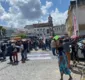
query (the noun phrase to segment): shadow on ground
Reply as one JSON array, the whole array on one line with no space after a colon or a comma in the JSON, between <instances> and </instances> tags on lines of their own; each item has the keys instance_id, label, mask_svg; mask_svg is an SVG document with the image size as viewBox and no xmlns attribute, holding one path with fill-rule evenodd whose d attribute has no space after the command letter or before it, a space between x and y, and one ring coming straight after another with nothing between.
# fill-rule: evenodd
<instances>
[{"instance_id":1,"label":"shadow on ground","mask_svg":"<svg viewBox=\"0 0 85 80\"><path fill-rule=\"evenodd\" d=\"M75 68L73 65L71 65L72 69L71 70L73 73L81 75L85 67L85 65L83 63L79 63Z\"/></svg>"}]
</instances>

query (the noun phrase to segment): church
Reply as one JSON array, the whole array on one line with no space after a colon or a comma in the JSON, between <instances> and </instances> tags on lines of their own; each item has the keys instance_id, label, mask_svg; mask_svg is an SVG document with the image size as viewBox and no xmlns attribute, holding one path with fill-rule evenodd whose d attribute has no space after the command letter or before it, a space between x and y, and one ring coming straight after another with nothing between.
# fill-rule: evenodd
<instances>
[{"instance_id":1,"label":"church","mask_svg":"<svg viewBox=\"0 0 85 80\"><path fill-rule=\"evenodd\" d=\"M48 20L48 22L46 23L40 23L31 25L27 25L23 28L25 28L27 32L27 35L32 36L36 36L40 38L45 37L47 38L51 36L58 35L62 35L66 33L66 28L64 24L55 26L53 26L53 21L51 15L49 15Z\"/></svg>"},{"instance_id":2,"label":"church","mask_svg":"<svg viewBox=\"0 0 85 80\"><path fill-rule=\"evenodd\" d=\"M45 37L47 37L52 36L54 32L53 29L53 23L51 15L49 15L48 20L48 22L46 23L40 23L31 25L27 25L23 28L27 29L28 33L27 31L28 35L33 36L42 37L40 38Z\"/></svg>"}]
</instances>

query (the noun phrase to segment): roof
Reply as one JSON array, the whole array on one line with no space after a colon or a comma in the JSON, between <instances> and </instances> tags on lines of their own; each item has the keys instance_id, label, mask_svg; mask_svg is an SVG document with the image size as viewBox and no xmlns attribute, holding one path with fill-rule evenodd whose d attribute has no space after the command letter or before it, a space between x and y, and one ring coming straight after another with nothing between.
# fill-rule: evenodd
<instances>
[{"instance_id":1,"label":"roof","mask_svg":"<svg viewBox=\"0 0 85 80\"><path fill-rule=\"evenodd\" d=\"M78 7L79 6L83 4L85 5L85 0L77 0ZM76 1L70 1L70 6L75 6L76 5Z\"/></svg>"},{"instance_id":2,"label":"roof","mask_svg":"<svg viewBox=\"0 0 85 80\"><path fill-rule=\"evenodd\" d=\"M62 25L57 25L52 27L59 27L63 26L64 28L65 24L60 24Z\"/></svg>"},{"instance_id":3,"label":"roof","mask_svg":"<svg viewBox=\"0 0 85 80\"><path fill-rule=\"evenodd\" d=\"M32 25L27 25L23 28L25 28L29 29L35 27Z\"/></svg>"},{"instance_id":4,"label":"roof","mask_svg":"<svg viewBox=\"0 0 85 80\"><path fill-rule=\"evenodd\" d=\"M34 24L32 25L36 28L37 26L38 28L41 27L45 27L52 26L48 23L40 23L36 24Z\"/></svg>"}]
</instances>

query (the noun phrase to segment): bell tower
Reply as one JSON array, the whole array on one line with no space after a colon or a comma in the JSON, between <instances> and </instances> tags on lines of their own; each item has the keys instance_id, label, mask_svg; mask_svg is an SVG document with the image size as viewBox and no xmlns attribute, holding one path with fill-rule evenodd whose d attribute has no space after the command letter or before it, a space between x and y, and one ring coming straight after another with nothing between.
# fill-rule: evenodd
<instances>
[{"instance_id":1,"label":"bell tower","mask_svg":"<svg viewBox=\"0 0 85 80\"><path fill-rule=\"evenodd\" d=\"M53 23L51 15L49 13L48 22L51 26L53 26Z\"/></svg>"}]
</instances>

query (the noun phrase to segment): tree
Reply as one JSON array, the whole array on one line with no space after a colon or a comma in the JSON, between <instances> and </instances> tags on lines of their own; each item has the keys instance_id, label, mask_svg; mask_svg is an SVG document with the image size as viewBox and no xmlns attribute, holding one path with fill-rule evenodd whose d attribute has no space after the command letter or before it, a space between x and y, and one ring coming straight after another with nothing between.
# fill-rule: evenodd
<instances>
[{"instance_id":1,"label":"tree","mask_svg":"<svg viewBox=\"0 0 85 80\"><path fill-rule=\"evenodd\" d=\"M6 29L4 28L2 28L2 32L3 36L6 36Z\"/></svg>"},{"instance_id":2,"label":"tree","mask_svg":"<svg viewBox=\"0 0 85 80\"><path fill-rule=\"evenodd\" d=\"M17 37L26 38L27 37L26 34L21 34L17 35Z\"/></svg>"},{"instance_id":3,"label":"tree","mask_svg":"<svg viewBox=\"0 0 85 80\"><path fill-rule=\"evenodd\" d=\"M6 29L2 26L0 26L0 35L1 37L6 35Z\"/></svg>"},{"instance_id":4,"label":"tree","mask_svg":"<svg viewBox=\"0 0 85 80\"><path fill-rule=\"evenodd\" d=\"M2 28L4 27L0 26L0 38L2 35Z\"/></svg>"}]
</instances>

